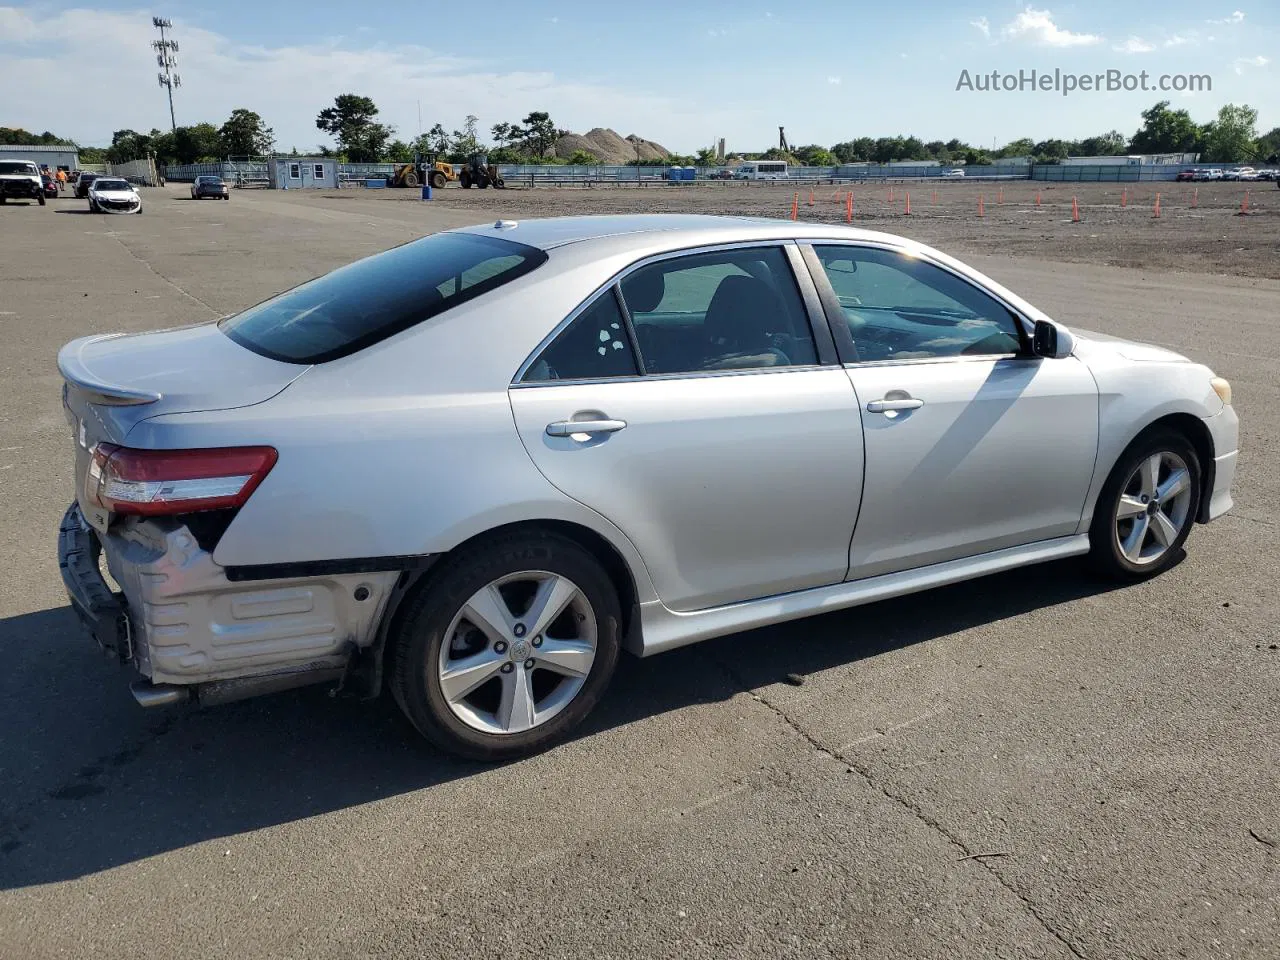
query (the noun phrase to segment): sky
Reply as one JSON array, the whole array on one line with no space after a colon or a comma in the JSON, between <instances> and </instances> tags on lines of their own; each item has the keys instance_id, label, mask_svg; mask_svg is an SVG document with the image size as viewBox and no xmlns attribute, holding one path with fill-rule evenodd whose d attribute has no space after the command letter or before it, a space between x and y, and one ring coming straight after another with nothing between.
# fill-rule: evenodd
<instances>
[{"instance_id":1,"label":"sky","mask_svg":"<svg viewBox=\"0 0 1280 960\"><path fill-rule=\"evenodd\" d=\"M547 110L558 126L580 132L599 126L652 139L687 154L724 137L731 153L775 146L780 124L793 145L902 134L988 145L1021 137L1074 139L1118 129L1129 136L1139 127L1141 111L1163 98L1205 123L1226 103L1247 103L1258 109L1260 133L1280 124L1280 4L1250 0L1171 0L1143 3L976 0L920 0L900 5L833 0L578 4L497 0L476 4L409 5L287 0L270 5L254 0L168 0L151 9L106 0L88 8L0 2L0 125L53 132L90 146L109 144L113 130L168 128L168 103L156 77L153 14L173 20L182 86L175 91L177 123L221 122L238 106L256 110L274 130L278 149L307 151L331 140L315 128L315 116L340 93L370 95L404 140L439 122L452 131L475 113L483 132L499 121L518 121L532 110ZM978 76L1018 71L1082 75L1148 72L1152 85L1163 75L1208 74L1211 92L982 90ZM958 89L965 70L974 89Z\"/></svg>"}]
</instances>

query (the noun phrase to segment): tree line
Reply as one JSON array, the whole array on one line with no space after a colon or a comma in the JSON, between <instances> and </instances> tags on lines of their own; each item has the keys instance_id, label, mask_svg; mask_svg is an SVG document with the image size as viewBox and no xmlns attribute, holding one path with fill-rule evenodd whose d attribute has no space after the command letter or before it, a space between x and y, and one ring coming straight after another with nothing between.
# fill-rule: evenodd
<instances>
[{"instance_id":1,"label":"tree line","mask_svg":"<svg viewBox=\"0 0 1280 960\"><path fill-rule=\"evenodd\" d=\"M1141 112L1142 124L1130 138L1116 130L1078 140L1020 138L988 150L958 139L926 141L914 136L862 137L828 146L817 145L734 154L740 159L781 159L797 165L824 166L855 162L934 161L945 164L982 165L1007 157L1031 157L1036 164L1054 164L1070 156L1107 156L1131 154L1199 153L1204 163L1256 162L1280 165L1280 126L1258 136L1256 110L1248 105L1225 104L1211 121L1198 124L1185 109L1172 109L1166 99ZM558 128L547 111L532 111L518 122L502 122L490 126L491 146L482 139L477 115L467 115L461 129L447 131L440 122L409 142L396 136L396 127L378 121L379 111L371 97L343 93L317 115L316 128L332 136L337 146L318 145L314 153L354 162L411 162L416 156L462 163L475 153L486 151L492 163L596 164L600 159L582 150L567 158L550 157L551 147L568 131ZM116 131L108 148L77 147L84 162L123 162L152 155L160 165L216 161L231 156L263 156L275 148L273 131L256 112L238 107L223 124L202 123L143 134L130 129ZM36 134L17 128L0 127L0 143L38 145L71 143L48 131ZM708 147L695 153L639 162L644 165L688 164L715 165L715 151Z\"/></svg>"}]
</instances>

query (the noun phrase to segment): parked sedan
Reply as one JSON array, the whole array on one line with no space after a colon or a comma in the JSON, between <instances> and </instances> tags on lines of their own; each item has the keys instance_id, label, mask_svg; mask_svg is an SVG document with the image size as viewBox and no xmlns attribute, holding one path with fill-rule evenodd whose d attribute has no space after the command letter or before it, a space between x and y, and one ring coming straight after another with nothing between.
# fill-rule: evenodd
<instances>
[{"instance_id":1,"label":"parked sedan","mask_svg":"<svg viewBox=\"0 0 1280 960\"><path fill-rule=\"evenodd\" d=\"M1193 169L1187 169L1178 172L1175 176L1175 181L1180 182L1189 182L1197 179L1197 171Z\"/></svg>"},{"instance_id":2,"label":"parked sedan","mask_svg":"<svg viewBox=\"0 0 1280 960\"><path fill-rule=\"evenodd\" d=\"M78 177L75 184L75 198L84 199L88 197L88 191L94 180L104 175L103 174L88 172L81 172Z\"/></svg>"},{"instance_id":3,"label":"parked sedan","mask_svg":"<svg viewBox=\"0 0 1280 960\"><path fill-rule=\"evenodd\" d=\"M198 176L193 183L191 189L191 199L201 199L207 197L216 199L229 200L229 187L221 177L215 176Z\"/></svg>"},{"instance_id":4,"label":"parked sedan","mask_svg":"<svg viewBox=\"0 0 1280 960\"><path fill-rule=\"evenodd\" d=\"M101 177L94 180L88 190L89 211L96 213L121 213L142 214L142 201L135 187L125 179L107 177Z\"/></svg>"},{"instance_id":5,"label":"parked sedan","mask_svg":"<svg viewBox=\"0 0 1280 960\"><path fill-rule=\"evenodd\" d=\"M133 693L145 705L193 700L209 703L320 681L370 696L387 689L423 735L455 753L488 759L525 755L569 733L601 699L622 650L646 656L712 637L1085 553L1099 571L1122 581L1154 577L1175 563L1193 526L1229 511L1238 433L1229 384L1204 366L1161 348L1067 329L1009 290L945 254L903 238L830 225L689 216L600 216L498 223L439 233L357 262L220 321L147 334L84 337L63 347L58 359L76 456L76 497L60 525L60 565L72 605L100 643L142 672ZM123 592L118 600L97 569L100 553Z\"/></svg>"}]
</instances>

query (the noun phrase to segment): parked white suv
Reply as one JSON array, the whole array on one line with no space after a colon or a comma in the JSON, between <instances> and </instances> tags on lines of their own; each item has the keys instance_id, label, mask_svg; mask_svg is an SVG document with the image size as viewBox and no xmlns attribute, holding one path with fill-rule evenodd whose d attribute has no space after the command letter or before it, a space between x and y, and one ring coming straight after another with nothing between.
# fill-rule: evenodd
<instances>
[{"instance_id":1,"label":"parked white suv","mask_svg":"<svg viewBox=\"0 0 1280 960\"><path fill-rule=\"evenodd\" d=\"M0 159L0 204L4 204L9 199L35 200L42 206L46 204L41 173L34 162L14 159Z\"/></svg>"}]
</instances>

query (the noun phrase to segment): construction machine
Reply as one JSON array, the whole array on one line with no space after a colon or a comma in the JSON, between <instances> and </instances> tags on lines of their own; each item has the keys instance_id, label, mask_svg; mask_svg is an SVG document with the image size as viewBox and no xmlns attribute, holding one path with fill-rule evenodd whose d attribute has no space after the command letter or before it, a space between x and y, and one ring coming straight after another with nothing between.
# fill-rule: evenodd
<instances>
[{"instance_id":1,"label":"construction machine","mask_svg":"<svg viewBox=\"0 0 1280 960\"><path fill-rule=\"evenodd\" d=\"M413 163L397 164L388 182L389 186L415 188L428 182L434 189L443 188L447 183L458 179L451 164L443 161L425 161L419 156Z\"/></svg>"},{"instance_id":2,"label":"construction machine","mask_svg":"<svg viewBox=\"0 0 1280 960\"><path fill-rule=\"evenodd\" d=\"M459 177L459 182L463 188L469 188L474 185L482 189L492 186L499 189L506 185L499 173L497 165L489 163L486 154L477 153L472 155L464 166Z\"/></svg>"}]
</instances>

